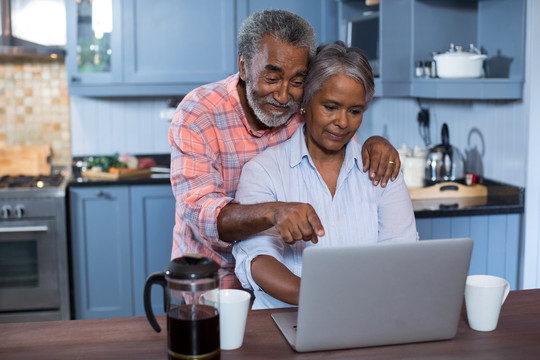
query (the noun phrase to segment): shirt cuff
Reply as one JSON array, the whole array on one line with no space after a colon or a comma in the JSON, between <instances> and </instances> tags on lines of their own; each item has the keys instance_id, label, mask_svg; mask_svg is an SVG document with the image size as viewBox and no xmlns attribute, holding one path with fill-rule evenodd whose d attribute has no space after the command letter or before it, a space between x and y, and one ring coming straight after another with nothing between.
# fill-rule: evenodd
<instances>
[{"instance_id":1,"label":"shirt cuff","mask_svg":"<svg viewBox=\"0 0 540 360\"><path fill-rule=\"evenodd\" d=\"M203 204L199 213L198 226L201 237L214 246L221 248L227 247L231 245L229 242L226 242L219 239L219 234L217 226L217 218L221 210L228 204L234 200L232 197L221 197L219 198L215 198L207 199Z\"/></svg>"}]
</instances>

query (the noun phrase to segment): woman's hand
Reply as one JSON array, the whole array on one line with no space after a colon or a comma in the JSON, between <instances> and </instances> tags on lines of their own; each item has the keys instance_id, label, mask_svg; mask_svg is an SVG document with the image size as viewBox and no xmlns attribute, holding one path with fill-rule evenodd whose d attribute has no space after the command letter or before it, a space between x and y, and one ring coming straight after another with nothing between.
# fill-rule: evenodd
<instances>
[{"instance_id":1,"label":"woman's hand","mask_svg":"<svg viewBox=\"0 0 540 360\"><path fill-rule=\"evenodd\" d=\"M389 179L393 181L396 179L399 173L401 163L397 150L384 138L380 136L372 136L365 141L362 148L362 158L364 165L363 171L366 172L369 168L369 176L372 181L373 185L377 186L380 183L382 187L386 186Z\"/></svg>"}]
</instances>

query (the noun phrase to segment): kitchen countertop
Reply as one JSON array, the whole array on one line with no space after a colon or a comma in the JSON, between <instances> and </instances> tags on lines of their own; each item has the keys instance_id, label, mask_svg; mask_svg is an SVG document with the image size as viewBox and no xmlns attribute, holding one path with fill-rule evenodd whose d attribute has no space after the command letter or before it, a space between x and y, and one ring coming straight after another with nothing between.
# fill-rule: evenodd
<instances>
[{"instance_id":1,"label":"kitchen countertop","mask_svg":"<svg viewBox=\"0 0 540 360\"><path fill-rule=\"evenodd\" d=\"M153 178L145 177L147 178L127 179L123 179L111 181L101 180L95 180L83 179L83 181L78 181L72 177L68 182L68 187L79 187L102 186L110 186L133 185L151 185L166 184L170 184L170 178Z\"/></svg>"},{"instance_id":2,"label":"kitchen countertop","mask_svg":"<svg viewBox=\"0 0 540 360\"><path fill-rule=\"evenodd\" d=\"M484 178L479 178L478 183L486 186L488 191L487 197L468 198L446 199L412 200L415 218L451 217L458 216L490 215L499 214L520 214L524 212L524 188L507 184ZM74 177L68 183L68 187L111 186L134 185L149 185L170 184L170 178L154 178L122 179L114 181L92 180L84 179L79 181ZM169 167L169 155L153 155L158 166Z\"/></svg>"},{"instance_id":3,"label":"kitchen countertop","mask_svg":"<svg viewBox=\"0 0 540 360\"><path fill-rule=\"evenodd\" d=\"M112 181L108 180L94 180L83 178L81 176L81 169L75 165L79 162L83 162L89 157L73 157L72 177L68 180L68 187L77 187L100 186L138 185L147 185L170 184L170 181L168 177L154 178L147 177L124 179L116 180ZM155 160L157 168L158 167L170 168L170 154L152 154L150 155L135 155L139 158L144 157L151 157Z\"/></svg>"},{"instance_id":4,"label":"kitchen countertop","mask_svg":"<svg viewBox=\"0 0 540 360\"><path fill-rule=\"evenodd\" d=\"M477 183L487 186L488 197L480 197L453 199L412 200L415 218L449 217L456 216L490 215L501 214L520 214L524 212L524 188L511 185L483 178L480 178Z\"/></svg>"}]
</instances>

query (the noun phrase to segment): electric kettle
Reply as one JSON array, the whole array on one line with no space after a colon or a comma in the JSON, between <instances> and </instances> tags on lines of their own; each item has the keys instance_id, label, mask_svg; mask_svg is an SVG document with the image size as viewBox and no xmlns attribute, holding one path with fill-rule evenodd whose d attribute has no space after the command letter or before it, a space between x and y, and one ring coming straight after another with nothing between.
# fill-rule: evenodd
<instances>
[{"instance_id":1,"label":"electric kettle","mask_svg":"<svg viewBox=\"0 0 540 360\"><path fill-rule=\"evenodd\" d=\"M429 150L426 156L425 179L425 186L429 186L446 181L454 181L462 179L464 176L464 162L463 157L457 148L452 146L449 141L449 132L447 124L444 122L441 132L442 143L431 148Z\"/></svg>"}]
</instances>

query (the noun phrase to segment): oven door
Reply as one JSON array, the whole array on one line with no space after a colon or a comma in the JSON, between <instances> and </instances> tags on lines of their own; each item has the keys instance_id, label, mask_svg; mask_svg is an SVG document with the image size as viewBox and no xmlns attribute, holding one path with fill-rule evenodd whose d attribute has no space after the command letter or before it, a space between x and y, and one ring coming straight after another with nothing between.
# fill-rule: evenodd
<instances>
[{"instance_id":1,"label":"oven door","mask_svg":"<svg viewBox=\"0 0 540 360\"><path fill-rule=\"evenodd\" d=\"M0 221L0 312L59 308L59 292L57 270L57 261L55 236L56 236L55 222L51 220L34 220L30 221L12 221L6 222Z\"/></svg>"}]
</instances>

